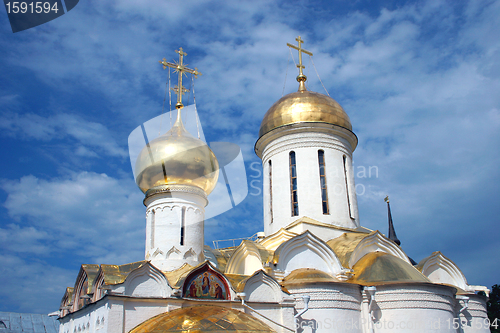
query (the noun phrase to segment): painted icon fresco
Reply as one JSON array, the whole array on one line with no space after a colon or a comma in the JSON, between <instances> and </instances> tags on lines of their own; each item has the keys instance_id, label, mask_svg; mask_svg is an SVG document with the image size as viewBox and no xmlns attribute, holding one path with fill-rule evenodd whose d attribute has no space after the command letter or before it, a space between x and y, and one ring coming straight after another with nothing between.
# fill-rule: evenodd
<instances>
[{"instance_id":1,"label":"painted icon fresco","mask_svg":"<svg viewBox=\"0 0 500 333\"><path fill-rule=\"evenodd\" d=\"M190 275L186 280L184 287L184 297L194 298L215 299L219 299L223 300L228 299L228 287L225 281L221 277L221 276L206 265L199 270Z\"/></svg>"}]
</instances>

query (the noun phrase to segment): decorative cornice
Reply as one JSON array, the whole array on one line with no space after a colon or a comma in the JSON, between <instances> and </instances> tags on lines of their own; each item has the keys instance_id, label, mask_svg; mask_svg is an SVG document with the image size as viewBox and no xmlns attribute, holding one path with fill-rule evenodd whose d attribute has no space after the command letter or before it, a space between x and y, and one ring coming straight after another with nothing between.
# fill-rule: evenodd
<instances>
[{"instance_id":1,"label":"decorative cornice","mask_svg":"<svg viewBox=\"0 0 500 333\"><path fill-rule=\"evenodd\" d=\"M201 197L206 200L207 196L205 192L200 188L195 186L185 185L159 185L161 186L156 186L148 190L145 195L144 204L147 199L157 194L165 194L178 192L195 194Z\"/></svg>"},{"instance_id":2,"label":"decorative cornice","mask_svg":"<svg viewBox=\"0 0 500 333\"><path fill-rule=\"evenodd\" d=\"M372 253L377 251L386 253L394 256L401 259L411 265L411 263L409 259L399 246L387 238L383 235L377 230L373 232L369 235L364 238L360 241L352 252L349 261L349 267L354 267L358 260L359 260L367 254Z\"/></svg>"},{"instance_id":3,"label":"decorative cornice","mask_svg":"<svg viewBox=\"0 0 500 333\"><path fill-rule=\"evenodd\" d=\"M469 292L474 292L474 289L468 285L467 281L464 275L456 264L448 258L443 255L440 251L436 251L430 256L421 260L417 267L424 275L430 278L432 282L437 283L443 283L450 284ZM439 269L440 269L446 273L449 277L451 281L447 281L439 280L432 276L432 273Z\"/></svg>"},{"instance_id":4,"label":"decorative cornice","mask_svg":"<svg viewBox=\"0 0 500 333\"><path fill-rule=\"evenodd\" d=\"M436 288L425 288L426 290L411 288L399 288L379 290L375 293L375 301L381 310L388 309L434 309L445 310L455 314L455 301L453 295L453 289L449 287L449 290L436 290Z\"/></svg>"},{"instance_id":5,"label":"decorative cornice","mask_svg":"<svg viewBox=\"0 0 500 333\"><path fill-rule=\"evenodd\" d=\"M165 211L163 210L168 209L172 210L177 207L180 208L186 208L187 211L192 210L197 214L202 214L202 210L191 204L156 204L146 211L146 216L151 213L152 209L156 212L161 211Z\"/></svg>"},{"instance_id":6,"label":"decorative cornice","mask_svg":"<svg viewBox=\"0 0 500 333\"><path fill-rule=\"evenodd\" d=\"M285 270L286 265L293 257L296 250L302 248L306 248L317 255L317 256L323 260L329 271L325 272L335 275L342 272L342 266L339 260L331 248L323 241L307 230L301 234L290 239L283 243L275 250L272 262L277 265L277 269ZM309 268L315 268L314 266Z\"/></svg>"},{"instance_id":7,"label":"decorative cornice","mask_svg":"<svg viewBox=\"0 0 500 333\"><path fill-rule=\"evenodd\" d=\"M358 142L357 136L351 131L345 128L331 124L310 122L305 122L303 123L296 123L276 128L259 138L256 143L254 149L257 155L261 158L266 147L273 141L288 134L303 133L323 133L329 135L334 135L347 140L352 148L350 148L354 151Z\"/></svg>"},{"instance_id":8,"label":"decorative cornice","mask_svg":"<svg viewBox=\"0 0 500 333\"><path fill-rule=\"evenodd\" d=\"M487 318L487 313L485 305L483 303L470 299L468 303L467 309L463 312L467 312L473 317ZM461 304L457 304L457 310L459 310L462 306Z\"/></svg>"},{"instance_id":9,"label":"decorative cornice","mask_svg":"<svg viewBox=\"0 0 500 333\"><path fill-rule=\"evenodd\" d=\"M333 290L324 288L301 288L299 293L291 289L292 294L296 297L296 306L297 310L304 308L304 304L302 298L297 296L304 294L305 295L310 295L309 308L318 308L350 310L354 310L361 311L361 307L362 297L358 287L353 285L352 288L341 288L344 287L352 287L348 285L344 285L337 290ZM339 284L334 286L338 288Z\"/></svg>"},{"instance_id":10,"label":"decorative cornice","mask_svg":"<svg viewBox=\"0 0 500 333\"><path fill-rule=\"evenodd\" d=\"M265 163L270 157L282 152L300 148L304 148L333 149L352 157L352 151L350 151L349 143L341 138L324 133L310 132L297 132L293 133L285 133L281 136L270 142L266 146L263 150L261 158Z\"/></svg>"}]
</instances>

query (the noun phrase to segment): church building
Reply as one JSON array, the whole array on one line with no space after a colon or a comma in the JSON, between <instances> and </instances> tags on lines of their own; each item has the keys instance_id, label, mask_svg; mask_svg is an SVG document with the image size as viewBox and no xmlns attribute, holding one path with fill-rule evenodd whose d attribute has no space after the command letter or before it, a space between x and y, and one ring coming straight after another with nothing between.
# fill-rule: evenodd
<instances>
[{"instance_id":1,"label":"church building","mask_svg":"<svg viewBox=\"0 0 500 333\"><path fill-rule=\"evenodd\" d=\"M360 224L353 168L353 154L358 143L349 117L338 102L326 95L307 90L302 56L311 52L304 50L299 35L296 45L287 44L299 53L298 91L286 95L273 104L263 118L255 148L263 168L263 231L255 238L244 239L237 247L212 248L204 244L204 220L207 197L213 190L220 175L217 157L206 143L194 137L185 129L182 118L183 73L201 74L183 65L184 51L179 49L179 63L161 62L165 68L172 67L178 72L177 99L177 119L168 132L147 143L138 156L134 172L137 185L145 193L145 260L123 265L85 264L81 266L74 286L66 288L59 310L60 333L227 332L354 332L358 333L407 332L488 332L485 296L477 292L489 292L485 287L470 285L456 264L440 252L434 252L416 264L402 249L393 227L388 197L389 231L387 236L378 231L365 228Z\"/></svg>"}]
</instances>

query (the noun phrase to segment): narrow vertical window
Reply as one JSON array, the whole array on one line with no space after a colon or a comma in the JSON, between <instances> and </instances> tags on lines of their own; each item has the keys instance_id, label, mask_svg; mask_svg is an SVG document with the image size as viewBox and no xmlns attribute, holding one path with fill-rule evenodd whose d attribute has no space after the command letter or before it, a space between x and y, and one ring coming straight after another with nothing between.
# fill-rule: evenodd
<instances>
[{"instance_id":1,"label":"narrow vertical window","mask_svg":"<svg viewBox=\"0 0 500 333\"><path fill-rule=\"evenodd\" d=\"M322 211L325 215L329 214L329 208L328 199L327 188L325 170L325 164L324 151L319 149L318 154L319 171L320 179L321 194L322 202Z\"/></svg>"},{"instance_id":2,"label":"narrow vertical window","mask_svg":"<svg viewBox=\"0 0 500 333\"><path fill-rule=\"evenodd\" d=\"M289 155L290 180L291 190L291 208L292 216L298 216L299 214L298 202L297 185L297 180L296 161L295 152L291 151Z\"/></svg>"},{"instance_id":3,"label":"narrow vertical window","mask_svg":"<svg viewBox=\"0 0 500 333\"><path fill-rule=\"evenodd\" d=\"M180 239L180 245L183 246L184 244L185 233L185 229L186 207L184 207L182 208L181 217L181 222Z\"/></svg>"},{"instance_id":4,"label":"narrow vertical window","mask_svg":"<svg viewBox=\"0 0 500 333\"><path fill-rule=\"evenodd\" d=\"M154 244L155 226L155 209L151 210L151 215L150 220L151 218L150 235L150 246L152 250L154 248Z\"/></svg>"},{"instance_id":5,"label":"narrow vertical window","mask_svg":"<svg viewBox=\"0 0 500 333\"><path fill-rule=\"evenodd\" d=\"M349 212L349 217L353 218L351 210L350 196L349 191L349 186L347 168L347 164L346 157L344 154L343 159L344 174L346 189L347 201Z\"/></svg>"},{"instance_id":6,"label":"narrow vertical window","mask_svg":"<svg viewBox=\"0 0 500 333\"><path fill-rule=\"evenodd\" d=\"M269 172L269 195L270 219L270 223L274 222L273 221L273 204L272 185L272 163L270 159L268 164Z\"/></svg>"}]
</instances>

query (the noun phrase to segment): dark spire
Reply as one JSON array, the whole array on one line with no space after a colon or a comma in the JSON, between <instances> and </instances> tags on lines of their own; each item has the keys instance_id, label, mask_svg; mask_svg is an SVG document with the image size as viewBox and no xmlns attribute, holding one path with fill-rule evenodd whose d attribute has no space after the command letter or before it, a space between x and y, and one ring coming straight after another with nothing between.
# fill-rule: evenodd
<instances>
[{"instance_id":1,"label":"dark spire","mask_svg":"<svg viewBox=\"0 0 500 333\"><path fill-rule=\"evenodd\" d=\"M393 241L399 246L401 243L396 234L393 223L392 218L390 207L389 198L387 195L386 198L383 200L387 203L388 211L388 221L389 225L388 238Z\"/></svg>"}]
</instances>

